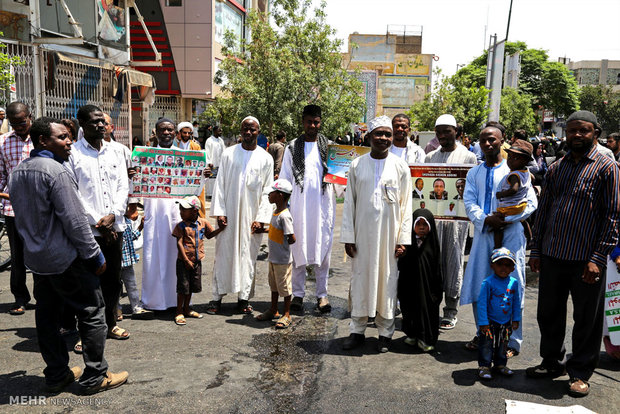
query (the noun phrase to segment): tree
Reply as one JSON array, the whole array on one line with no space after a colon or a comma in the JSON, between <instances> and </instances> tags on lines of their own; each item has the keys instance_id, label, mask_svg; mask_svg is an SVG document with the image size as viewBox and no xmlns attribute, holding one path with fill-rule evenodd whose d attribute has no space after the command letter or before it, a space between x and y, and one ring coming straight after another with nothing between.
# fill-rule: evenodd
<instances>
[{"instance_id":1,"label":"tree","mask_svg":"<svg viewBox=\"0 0 620 414\"><path fill-rule=\"evenodd\" d=\"M531 99L528 94L520 93L516 90L512 88L504 88L502 91L500 113L500 121L506 128L506 136L510 138L516 129L524 129L531 136L537 132L537 123L535 115L531 105Z\"/></svg>"},{"instance_id":2,"label":"tree","mask_svg":"<svg viewBox=\"0 0 620 414\"><path fill-rule=\"evenodd\" d=\"M611 86L603 85L594 86L586 85L580 89L580 108L586 110L593 112L597 117L597 119L602 128L607 134L620 131L620 93L614 93Z\"/></svg>"},{"instance_id":3,"label":"tree","mask_svg":"<svg viewBox=\"0 0 620 414\"><path fill-rule=\"evenodd\" d=\"M238 122L247 115L253 115L260 120L263 132L272 137L281 128L291 137L298 136L302 132L301 115L303 107L310 103L318 104L323 108L322 129L327 136L334 136L348 128L349 124L360 121L364 110L364 100L361 83L342 68L342 61L340 52L341 40L332 40L336 31L326 24L325 3L311 11L312 0L274 0L269 15L253 10L247 18L252 40L244 42L238 47L235 39L228 33L222 52L227 58L221 63L214 81L221 86L223 94L216 99L215 107L209 111L220 115L221 121L228 123L231 130L238 131ZM270 18L274 26L269 25Z\"/></svg>"},{"instance_id":4,"label":"tree","mask_svg":"<svg viewBox=\"0 0 620 414\"><path fill-rule=\"evenodd\" d=\"M464 83L454 84L451 78L441 77L441 71L436 70L434 76L437 80L433 91L425 96L424 100L413 105L408 113L418 130L433 130L437 118L442 114L448 113L454 115L458 122L463 125L465 133L477 136L482 125L486 121L489 111L486 104L489 90L482 86L469 86Z\"/></svg>"}]
</instances>

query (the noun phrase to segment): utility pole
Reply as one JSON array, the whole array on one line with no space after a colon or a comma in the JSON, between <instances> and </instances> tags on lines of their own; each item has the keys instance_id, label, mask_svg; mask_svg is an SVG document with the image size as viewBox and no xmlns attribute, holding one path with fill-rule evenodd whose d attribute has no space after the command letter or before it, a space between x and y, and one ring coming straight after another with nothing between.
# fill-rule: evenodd
<instances>
[{"instance_id":1,"label":"utility pole","mask_svg":"<svg viewBox=\"0 0 620 414\"><path fill-rule=\"evenodd\" d=\"M509 31L511 18L511 14L512 10L513 0L510 0L509 16L508 17L506 35L505 40L507 43L508 39Z\"/></svg>"}]
</instances>

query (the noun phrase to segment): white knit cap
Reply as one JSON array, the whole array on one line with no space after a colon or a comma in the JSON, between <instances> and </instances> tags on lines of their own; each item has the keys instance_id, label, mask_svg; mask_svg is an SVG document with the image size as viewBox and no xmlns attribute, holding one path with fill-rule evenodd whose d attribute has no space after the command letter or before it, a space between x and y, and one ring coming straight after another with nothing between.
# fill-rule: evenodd
<instances>
[{"instance_id":1,"label":"white knit cap","mask_svg":"<svg viewBox=\"0 0 620 414\"><path fill-rule=\"evenodd\" d=\"M457 129L457 124L456 120L453 115L448 114L444 114L440 116L439 116L436 121L435 126L436 127L440 125L445 125L452 126Z\"/></svg>"},{"instance_id":2,"label":"white knit cap","mask_svg":"<svg viewBox=\"0 0 620 414\"><path fill-rule=\"evenodd\" d=\"M189 122L186 121L184 122L179 123L177 127L177 131L179 132L184 128L190 128L190 129L193 133L193 125Z\"/></svg>"},{"instance_id":3,"label":"white knit cap","mask_svg":"<svg viewBox=\"0 0 620 414\"><path fill-rule=\"evenodd\" d=\"M250 120L256 122L259 127L260 127L260 123L259 123L258 119L252 116L246 116L241 122L242 125L245 121Z\"/></svg>"},{"instance_id":4,"label":"white knit cap","mask_svg":"<svg viewBox=\"0 0 620 414\"><path fill-rule=\"evenodd\" d=\"M379 127L389 127L391 131L392 129L392 123L391 119L387 116L383 115L375 118L371 120L368 124L368 133L372 132L374 130Z\"/></svg>"}]
</instances>

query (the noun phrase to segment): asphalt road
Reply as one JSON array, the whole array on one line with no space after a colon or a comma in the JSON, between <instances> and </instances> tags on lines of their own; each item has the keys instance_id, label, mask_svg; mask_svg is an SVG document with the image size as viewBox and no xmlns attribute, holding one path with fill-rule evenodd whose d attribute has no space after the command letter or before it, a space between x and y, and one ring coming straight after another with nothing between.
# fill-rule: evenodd
<instances>
[{"instance_id":1,"label":"asphalt road","mask_svg":"<svg viewBox=\"0 0 620 414\"><path fill-rule=\"evenodd\" d=\"M620 413L620 364L601 352L601 363L591 380L591 395L577 400L566 395L568 376L552 380L530 380L525 378L524 369L538 363L539 332L535 319L537 289L534 283L526 288L526 304L524 318L524 344L521 354L508 362L516 372L514 377L481 382L477 378L477 353L463 349L475 332L470 306L460 309L458 325L454 330L442 333L435 354L422 354L403 344L404 334L397 329L390 353L376 354L376 328L369 328L364 348L353 352L342 352L341 345L348 333L347 304L350 263L344 263L344 248L337 242L332 254L329 298L334 308L329 316L315 313L314 283L309 279L304 313L295 316L291 329L276 332L272 324L235 313L236 298L225 298L222 314L197 320L189 319L186 327L175 326L172 312L158 312L154 320L140 321L127 318L119 324L132 333L128 341L109 340L106 344L106 356L112 371L129 370L130 376L128 385L90 397L79 396L76 383L54 398L44 393L43 360L38 352L33 309L22 316L7 315L12 299L7 271L0 275L0 412L86 412L97 409L103 412L212 413L372 413L381 412L450 413L500 413L505 411L505 400L510 399L559 406L581 405L599 413ZM194 296L195 309L203 312L210 298L214 241L209 241L203 268L203 292ZM259 259L254 308L262 312L268 307L269 295L266 254ZM81 357L71 353L71 365L83 365ZM125 312L130 310L125 296L122 301ZM341 207L335 236L338 241ZM75 338L70 337L66 339L71 346Z\"/></svg>"}]
</instances>

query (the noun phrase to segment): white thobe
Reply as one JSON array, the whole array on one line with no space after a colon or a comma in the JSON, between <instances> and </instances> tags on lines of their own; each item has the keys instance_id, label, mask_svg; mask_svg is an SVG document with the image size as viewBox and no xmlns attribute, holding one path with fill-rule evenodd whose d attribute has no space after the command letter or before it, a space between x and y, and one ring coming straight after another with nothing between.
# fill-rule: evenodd
<instances>
[{"instance_id":1,"label":"white thobe","mask_svg":"<svg viewBox=\"0 0 620 414\"><path fill-rule=\"evenodd\" d=\"M272 208L267 198L273 183L273 158L263 149L259 147L252 151L244 150L240 144L224 149L213 193L210 213L212 217L223 216L227 217L227 227L217 236L215 250L215 260L213 274L213 292L215 301L221 299L222 295L229 293L239 293L239 298L246 300L253 296L253 289L257 254L262 238L262 234L251 234L251 222L270 223Z\"/></svg>"},{"instance_id":2,"label":"white thobe","mask_svg":"<svg viewBox=\"0 0 620 414\"><path fill-rule=\"evenodd\" d=\"M468 232L469 223L465 221L445 220L436 220L436 224L441 248L441 269L444 282L444 291L447 297L452 298L458 298L460 294L463 277L463 264L465 245ZM448 152L442 152L440 147L426 155L425 163L466 164L476 164L476 157L474 153L468 150L462 145L457 143L454 151Z\"/></svg>"},{"instance_id":3,"label":"white thobe","mask_svg":"<svg viewBox=\"0 0 620 414\"><path fill-rule=\"evenodd\" d=\"M144 216L145 220L143 232L143 254L142 301L145 308L155 310L164 310L177 305L176 284L176 260L178 255L176 239L171 235L174 228L181 220L178 203L173 199L165 199L145 198L144 203ZM170 149L180 149L173 145Z\"/></svg>"},{"instance_id":4,"label":"white thobe","mask_svg":"<svg viewBox=\"0 0 620 414\"><path fill-rule=\"evenodd\" d=\"M226 147L222 138L213 136L208 138L205 145L205 150L209 161L215 168L219 167L221 159L222 154Z\"/></svg>"},{"instance_id":5,"label":"white thobe","mask_svg":"<svg viewBox=\"0 0 620 414\"><path fill-rule=\"evenodd\" d=\"M294 146L294 140L286 149L279 178L288 180L293 186L293 191L290 198L290 211L293 218L294 231L297 241L290 246L295 267L307 265L321 265L325 257L331 253L335 220L335 212L336 202L332 184L327 184L324 191L322 190L323 172L318 146L316 142L305 142L304 149L305 159L303 193L300 186L296 184L293 172L293 163L292 150Z\"/></svg>"},{"instance_id":6,"label":"white thobe","mask_svg":"<svg viewBox=\"0 0 620 414\"><path fill-rule=\"evenodd\" d=\"M392 145L390 148L390 152L398 156L402 159L409 165L423 163L426 156L426 154L422 148L413 142L407 139L406 147L402 148Z\"/></svg>"},{"instance_id":7,"label":"white thobe","mask_svg":"<svg viewBox=\"0 0 620 414\"><path fill-rule=\"evenodd\" d=\"M489 167L484 163L473 168L468 172L464 196L464 202L467 215L474 226L474 236L467 266L465 272L461 294L460 303L462 305L473 303L478 301L482 281L493 273L490 264L490 257L494 247L494 233L483 223L487 217L497 210L496 192L499 191L499 182L511 171L504 160L500 165L495 167ZM533 189L530 185L527 198L527 206L521 214L506 217L505 221L510 223L504 229L502 245L507 248L515 255L516 261L515 269L510 275L519 281L520 293L523 307L524 298L523 289L525 285L526 265L525 260L526 240L521 222L529 216L537 209L537 200Z\"/></svg>"},{"instance_id":8,"label":"white thobe","mask_svg":"<svg viewBox=\"0 0 620 414\"><path fill-rule=\"evenodd\" d=\"M408 165L390 152L385 160L377 160L366 154L354 160L349 170L343 213L341 236L341 243L354 243L357 249L357 255L352 260L352 271L350 291L351 317L375 316L376 312L384 319L394 319L395 313L398 275L395 248L397 244L409 245L411 241L412 217L411 179Z\"/></svg>"}]
</instances>

